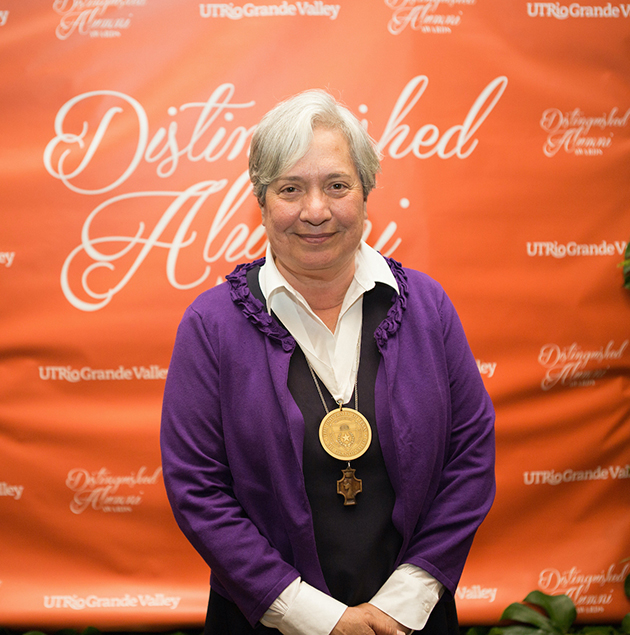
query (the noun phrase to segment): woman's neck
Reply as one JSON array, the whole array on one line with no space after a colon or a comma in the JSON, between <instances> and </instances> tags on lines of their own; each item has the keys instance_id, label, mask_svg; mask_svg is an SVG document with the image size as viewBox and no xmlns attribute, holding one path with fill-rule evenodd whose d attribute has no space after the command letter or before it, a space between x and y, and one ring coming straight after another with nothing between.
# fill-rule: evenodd
<instances>
[{"instance_id":1,"label":"woman's neck","mask_svg":"<svg viewBox=\"0 0 630 635\"><path fill-rule=\"evenodd\" d=\"M278 269L285 278L304 298L314 313L320 318L330 331L334 333L345 296L354 276L354 258L348 267L334 275L323 275L319 272L297 274L287 269L276 259L276 265Z\"/></svg>"}]
</instances>

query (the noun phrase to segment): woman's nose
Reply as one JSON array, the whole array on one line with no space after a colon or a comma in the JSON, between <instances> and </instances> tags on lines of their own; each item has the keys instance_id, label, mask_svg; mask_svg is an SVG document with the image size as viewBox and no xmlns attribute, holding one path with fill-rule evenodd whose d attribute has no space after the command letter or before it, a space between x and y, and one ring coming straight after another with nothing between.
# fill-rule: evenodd
<instances>
[{"instance_id":1,"label":"woman's nose","mask_svg":"<svg viewBox=\"0 0 630 635\"><path fill-rule=\"evenodd\" d=\"M318 190L314 190L307 193L303 200L302 209L300 215L300 220L315 225L319 225L328 220L332 217L329 204L329 199L323 191Z\"/></svg>"}]
</instances>

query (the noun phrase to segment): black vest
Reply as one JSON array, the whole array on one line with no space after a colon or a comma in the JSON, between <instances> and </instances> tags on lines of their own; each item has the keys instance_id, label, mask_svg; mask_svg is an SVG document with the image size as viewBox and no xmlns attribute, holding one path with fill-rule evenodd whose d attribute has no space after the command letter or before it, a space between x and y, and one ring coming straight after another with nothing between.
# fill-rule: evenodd
<instances>
[{"instance_id":1,"label":"black vest","mask_svg":"<svg viewBox=\"0 0 630 635\"><path fill-rule=\"evenodd\" d=\"M382 455L376 423L374 396L376 377L381 357L373 336L378 325L384 320L391 305L394 291L387 285L377 284L374 289L364 294L360 360L358 376L358 409L368 421L372 429L372 441L366 453L351 463L362 483L363 491L356 496L357 505L345 506L343 497L337 493L337 480L342 479L342 470L347 464L328 455L319 442L319 425L326 412L302 350L297 346L290 361L288 387L306 422L303 454L303 468L307 493L311 505L318 555L325 579L332 596L351 607L372 598L392 572L402 543L402 538L391 521L395 498ZM248 272L247 281L251 292L260 302L265 302L258 281L259 268L255 267ZM322 382L317 379L328 409L332 411L338 406ZM355 408L354 392L346 407Z\"/></svg>"},{"instance_id":2,"label":"black vest","mask_svg":"<svg viewBox=\"0 0 630 635\"><path fill-rule=\"evenodd\" d=\"M391 306L392 288L379 284L375 289L365 294L363 302L363 321L358 379L358 409L368 421L372 429L372 441L366 453L351 463L362 483L362 492L356 495L356 505L345 506L343 497L337 493L337 484L347 463L334 458L326 453L319 440L319 425L326 412L301 348L297 347L291 359L288 384L290 391L301 411L305 422L303 465L306 488L312 511L317 549L325 580L333 597L350 606L355 606L372 598L393 571L402 542L402 538L391 521L395 498L382 455L375 415L374 390L380 355L373 337L374 332ZM329 411L338 407L323 383L318 382ZM345 407L355 408L354 393Z\"/></svg>"}]
</instances>

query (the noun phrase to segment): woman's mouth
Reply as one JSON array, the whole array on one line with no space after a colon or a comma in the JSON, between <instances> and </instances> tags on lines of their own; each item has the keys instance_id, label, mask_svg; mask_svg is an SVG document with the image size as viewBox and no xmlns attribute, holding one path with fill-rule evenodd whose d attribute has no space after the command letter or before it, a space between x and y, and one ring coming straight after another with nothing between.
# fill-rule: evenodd
<instances>
[{"instance_id":1,"label":"woman's mouth","mask_svg":"<svg viewBox=\"0 0 630 635\"><path fill-rule=\"evenodd\" d=\"M320 244L331 238L335 233L319 233L317 234L299 234L299 238L306 243L315 245Z\"/></svg>"}]
</instances>

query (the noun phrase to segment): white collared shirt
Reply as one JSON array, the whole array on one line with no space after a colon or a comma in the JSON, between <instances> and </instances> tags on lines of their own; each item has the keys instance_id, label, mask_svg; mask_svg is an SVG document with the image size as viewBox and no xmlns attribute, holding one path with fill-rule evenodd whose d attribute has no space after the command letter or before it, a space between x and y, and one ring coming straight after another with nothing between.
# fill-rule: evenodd
<instances>
[{"instance_id":1,"label":"white collared shirt","mask_svg":"<svg viewBox=\"0 0 630 635\"><path fill-rule=\"evenodd\" d=\"M362 308L363 294L373 288L377 282L388 284L399 294L399 287L389 267L383 257L362 241L355 257L355 273L342 305L334 333L330 331L323 322L312 310L304 298L291 286L277 269L270 246L267 247L266 262L259 270L259 283L266 302L267 312L275 314L299 344L312 367L335 399L347 403L351 398L358 370L358 358L357 353L362 324ZM285 635L328 635L340 619L347 606L297 578L278 597L260 620L266 626L278 629ZM443 586L423 569L408 563L402 563L369 602L405 626L408 632L422 629L443 591Z\"/></svg>"}]
</instances>

